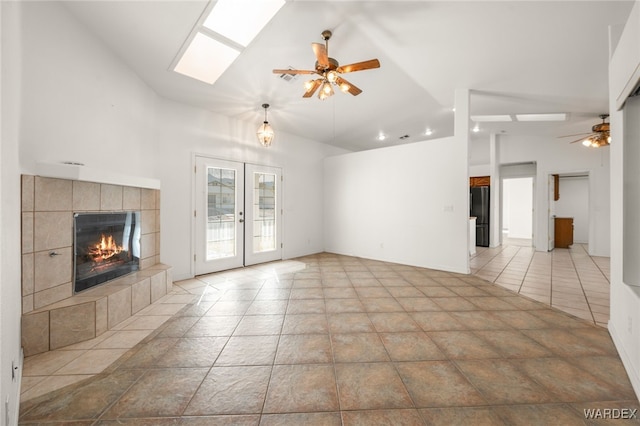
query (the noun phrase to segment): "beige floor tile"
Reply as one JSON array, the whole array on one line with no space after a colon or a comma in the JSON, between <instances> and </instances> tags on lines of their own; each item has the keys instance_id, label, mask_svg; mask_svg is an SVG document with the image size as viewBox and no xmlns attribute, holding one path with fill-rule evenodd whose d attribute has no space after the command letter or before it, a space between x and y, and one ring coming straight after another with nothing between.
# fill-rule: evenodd
<instances>
[{"instance_id":1,"label":"beige floor tile","mask_svg":"<svg viewBox=\"0 0 640 426\"><path fill-rule=\"evenodd\" d=\"M33 386L21 394L21 401L27 401L45 394L92 377L92 374L85 375L83 374L75 374L71 375L59 375L43 377L37 384L37 386Z\"/></svg>"},{"instance_id":2,"label":"beige floor tile","mask_svg":"<svg viewBox=\"0 0 640 426\"><path fill-rule=\"evenodd\" d=\"M138 316L144 316L151 315L149 316L166 315L174 315L186 306L188 305L183 303L179 304L169 303L163 304L155 304L148 306L135 314Z\"/></svg>"},{"instance_id":3,"label":"beige floor tile","mask_svg":"<svg viewBox=\"0 0 640 426\"><path fill-rule=\"evenodd\" d=\"M56 350L25 358L23 369L23 376L42 376L51 375L67 364L83 355L88 351L85 350Z\"/></svg>"},{"instance_id":4,"label":"beige floor tile","mask_svg":"<svg viewBox=\"0 0 640 426\"><path fill-rule=\"evenodd\" d=\"M523 418L535 423L580 423L581 406L606 397L613 406L627 406L634 394L607 330L608 312L608 258L591 259L582 245L546 253L519 246L481 249L471 261L479 274L472 276L323 253L298 259L220 273L176 284L176 290L99 338L24 360L22 421L71 423L77 419L95 419L102 412L104 421L146 425L174 424L181 413L185 425L365 424L516 424ZM482 279L482 275L500 279L494 285ZM45 403L35 397L47 394ZM521 280L523 285L508 283Z\"/></svg>"},{"instance_id":5,"label":"beige floor tile","mask_svg":"<svg viewBox=\"0 0 640 426\"><path fill-rule=\"evenodd\" d=\"M129 349L93 349L88 351L80 357L77 358L55 372L54 375L76 375L97 374L101 372L124 354Z\"/></svg>"},{"instance_id":6,"label":"beige floor tile","mask_svg":"<svg viewBox=\"0 0 640 426\"><path fill-rule=\"evenodd\" d=\"M485 405L485 400L469 381L465 378L454 364L448 361L423 361L421 362L410 362L398 364L398 371L417 407L433 407L464 406Z\"/></svg>"},{"instance_id":7,"label":"beige floor tile","mask_svg":"<svg viewBox=\"0 0 640 426\"><path fill-rule=\"evenodd\" d=\"M134 347L154 330L122 330L115 332L94 347L96 349L128 349Z\"/></svg>"},{"instance_id":8,"label":"beige floor tile","mask_svg":"<svg viewBox=\"0 0 640 426\"><path fill-rule=\"evenodd\" d=\"M171 315L137 315L132 317L132 320L125 325L121 330L154 330L171 318Z\"/></svg>"}]
</instances>

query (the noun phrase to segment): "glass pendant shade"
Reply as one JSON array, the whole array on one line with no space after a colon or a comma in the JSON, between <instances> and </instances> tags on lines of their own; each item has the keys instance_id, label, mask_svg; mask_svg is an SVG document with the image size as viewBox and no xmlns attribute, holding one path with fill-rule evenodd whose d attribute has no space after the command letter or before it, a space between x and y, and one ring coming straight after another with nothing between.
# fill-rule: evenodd
<instances>
[{"instance_id":1,"label":"glass pendant shade","mask_svg":"<svg viewBox=\"0 0 640 426\"><path fill-rule=\"evenodd\" d=\"M267 109L269 106L269 104L263 104L262 106L265 110L265 118L263 124L258 128L257 135L259 141L262 146L267 147L271 146L273 140L275 135L273 129L267 120Z\"/></svg>"},{"instance_id":2,"label":"glass pendant shade","mask_svg":"<svg viewBox=\"0 0 640 426\"><path fill-rule=\"evenodd\" d=\"M257 132L258 139L261 144L265 147L269 147L273 140L275 135L273 130L269 123L266 120L259 128Z\"/></svg>"},{"instance_id":3,"label":"glass pendant shade","mask_svg":"<svg viewBox=\"0 0 640 426\"><path fill-rule=\"evenodd\" d=\"M318 94L318 98L322 100L324 100L329 97L335 94L331 84L328 80L325 80L323 84L321 86Z\"/></svg>"}]
</instances>

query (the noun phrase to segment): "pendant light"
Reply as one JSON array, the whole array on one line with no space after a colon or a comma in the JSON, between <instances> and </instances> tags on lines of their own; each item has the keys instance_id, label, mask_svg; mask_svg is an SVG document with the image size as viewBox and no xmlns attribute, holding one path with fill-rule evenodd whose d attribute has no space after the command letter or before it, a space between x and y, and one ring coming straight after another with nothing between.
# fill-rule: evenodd
<instances>
[{"instance_id":1,"label":"pendant light","mask_svg":"<svg viewBox=\"0 0 640 426\"><path fill-rule=\"evenodd\" d=\"M265 147L269 147L274 139L274 132L267 120L267 110L270 105L266 103L261 105L265 111L265 118L263 124L259 128L257 132L257 136L260 143Z\"/></svg>"}]
</instances>

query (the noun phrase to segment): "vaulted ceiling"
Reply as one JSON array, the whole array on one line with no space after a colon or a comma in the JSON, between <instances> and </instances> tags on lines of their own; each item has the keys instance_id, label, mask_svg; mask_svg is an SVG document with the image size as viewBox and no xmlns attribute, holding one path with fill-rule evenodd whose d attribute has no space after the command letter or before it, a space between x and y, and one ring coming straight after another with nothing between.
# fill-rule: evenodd
<instances>
[{"instance_id":1,"label":"vaulted ceiling","mask_svg":"<svg viewBox=\"0 0 640 426\"><path fill-rule=\"evenodd\" d=\"M513 134L537 134L554 138L563 134L587 132L608 109L607 75L610 39L614 45L634 2L630 1L320 1L289 0L213 86L171 71L178 53L208 5L209 1L73 1L65 3L68 9L161 96L259 125L263 118L262 103L270 103L269 120L275 129L351 150L360 150L453 135L453 101L455 88L471 89L471 115L531 113L568 113L569 121L557 123L544 122L480 123L474 138L486 138L490 132ZM356 97L339 92L324 102L315 97L302 99L304 75L288 82L271 72L275 68L313 69L315 59L310 43L322 42L321 33L325 28L333 31L328 53L343 65L378 57L381 68L349 74L348 79L364 91ZM380 131L389 137L383 141L376 140ZM433 129L431 137L424 134L427 128Z\"/></svg>"}]
</instances>

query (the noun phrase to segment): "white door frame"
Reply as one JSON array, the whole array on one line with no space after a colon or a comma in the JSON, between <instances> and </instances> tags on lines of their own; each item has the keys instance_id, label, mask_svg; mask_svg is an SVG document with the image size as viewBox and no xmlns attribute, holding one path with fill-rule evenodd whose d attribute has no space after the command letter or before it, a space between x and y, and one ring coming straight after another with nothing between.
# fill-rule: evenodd
<instances>
[{"instance_id":1,"label":"white door frame","mask_svg":"<svg viewBox=\"0 0 640 426\"><path fill-rule=\"evenodd\" d=\"M235 217L237 223L240 219L243 226L242 244L237 245L242 246L241 261L235 264L225 265L217 271L283 259L283 245L282 241L283 235L283 206L282 202L283 192L282 168L273 166L267 166L220 158L204 154L194 153L192 159L193 180L192 185L192 226L190 262L191 277L205 272L200 272L196 264L199 253L198 245L199 241L197 215L199 199L198 194L198 175L197 162L202 161L210 161L217 164L225 164L242 166L243 190L244 196L242 200L236 200L240 203L238 210L242 212L242 216ZM277 175L275 209L275 249L250 254L249 251L253 244L251 232L252 227L247 225L253 223L254 215L252 204L253 192L246 176L255 172Z\"/></svg>"}]
</instances>

